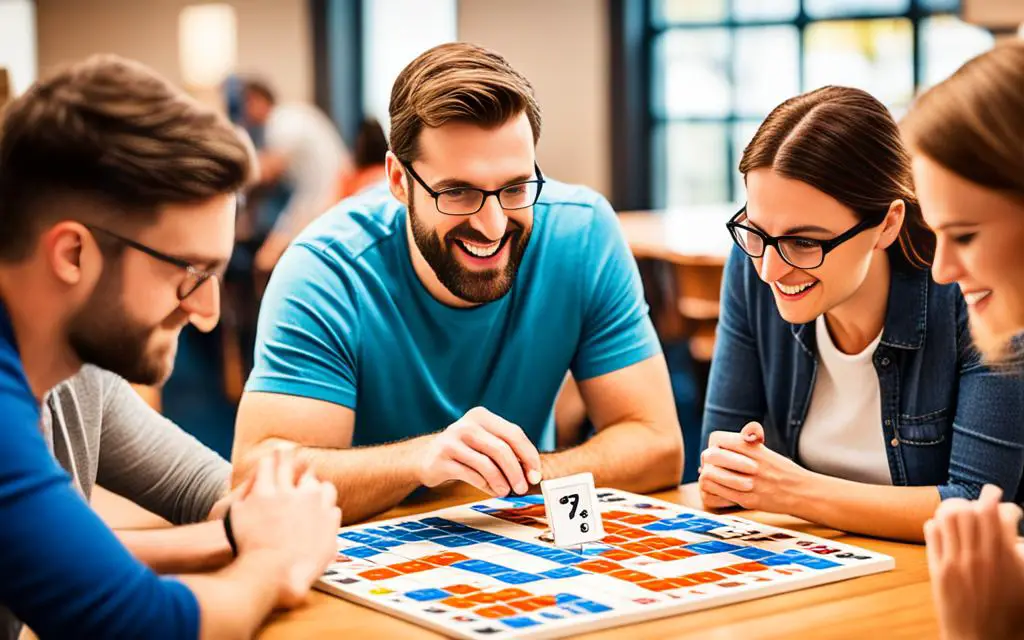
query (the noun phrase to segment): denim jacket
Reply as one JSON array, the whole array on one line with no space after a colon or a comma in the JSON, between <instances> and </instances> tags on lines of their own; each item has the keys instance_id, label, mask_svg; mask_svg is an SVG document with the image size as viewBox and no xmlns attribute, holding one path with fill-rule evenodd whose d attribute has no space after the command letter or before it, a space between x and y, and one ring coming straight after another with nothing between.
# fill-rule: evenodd
<instances>
[{"instance_id":1,"label":"denim jacket","mask_svg":"<svg viewBox=\"0 0 1024 640\"><path fill-rule=\"evenodd\" d=\"M894 262L882 339L873 357L881 392L880 423L894 486L937 486L942 499L956 497L975 499L986 482L1003 487L1005 497L1022 501L1021 480L1024 467L1024 378L993 372L982 365L969 335L966 304L957 285L938 285L927 271L902 266ZM814 322L796 326L781 319L770 287L760 280L751 260L735 247L725 267L719 324L703 421L702 450L712 430L738 431L749 421L763 422L769 447L799 462L798 442L811 400L818 364Z\"/></svg>"}]
</instances>

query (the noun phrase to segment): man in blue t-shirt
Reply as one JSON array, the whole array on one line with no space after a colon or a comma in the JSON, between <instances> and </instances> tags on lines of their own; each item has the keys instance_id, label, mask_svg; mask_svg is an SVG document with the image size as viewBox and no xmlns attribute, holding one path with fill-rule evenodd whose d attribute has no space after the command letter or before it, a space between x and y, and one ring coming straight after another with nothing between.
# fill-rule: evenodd
<instances>
[{"instance_id":1,"label":"man in blue t-shirt","mask_svg":"<svg viewBox=\"0 0 1024 640\"><path fill-rule=\"evenodd\" d=\"M387 185L336 206L308 228L284 255L265 294L259 325L255 366L239 410L234 457L239 469L244 469L248 456L267 447L292 445L325 478L346 489L340 500L348 522L392 506L417 488L459 479L493 495L526 492L542 478L592 471L598 484L648 492L680 481L682 442L664 359L648 316L636 267L609 203L590 189L562 184L543 176L535 157L541 116L529 83L497 54L473 45L456 43L438 46L415 59L397 78L391 95L391 149L386 160ZM568 371L572 373L597 433L580 447L539 455L554 448L553 406Z\"/></svg>"},{"instance_id":2,"label":"man in blue t-shirt","mask_svg":"<svg viewBox=\"0 0 1024 640\"><path fill-rule=\"evenodd\" d=\"M141 64L102 55L71 66L40 83L6 107L0 129L0 640L18 638L20 620L43 638L194 638L249 637L274 606L295 606L336 553L336 490L306 474L298 481L293 457L279 454L259 460L256 473L237 495L224 522L207 523L133 536L141 549L153 544L183 555L233 545L238 557L217 574L161 578L136 559L90 508L49 451L40 427L40 401L49 389L90 362L139 384L157 384L171 372L178 335L187 322L209 330L219 316L217 281L232 250L236 191L244 185L250 168L250 150L224 119L199 105Z\"/></svg>"}]
</instances>

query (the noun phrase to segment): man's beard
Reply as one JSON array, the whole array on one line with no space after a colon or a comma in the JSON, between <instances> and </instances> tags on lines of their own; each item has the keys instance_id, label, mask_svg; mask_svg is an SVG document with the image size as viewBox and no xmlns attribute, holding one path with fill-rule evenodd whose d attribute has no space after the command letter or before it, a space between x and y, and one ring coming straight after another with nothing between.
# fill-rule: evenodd
<instances>
[{"instance_id":1,"label":"man's beard","mask_svg":"<svg viewBox=\"0 0 1024 640\"><path fill-rule=\"evenodd\" d=\"M133 384L154 385L164 382L171 372L172 366L165 354L147 353L147 347L157 327L144 327L132 322L121 301L120 277L108 276L105 270L92 294L83 306L71 319L68 326L67 337L69 344L82 364L91 364L117 374Z\"/></svg>"},{"instance_id":2,"label":"man's beard","mask_svg":"<svg viewBox=\"0 0 1024 640\"><path fill-rule=\"evenodd\" d=\"M494 240L486 237L471 226L468 220L448 232L442 241L434 231L426 227L415 212L414 205L410 201L408 208L414 240L424 258L445 288L460 299L477 304L487 303L499 299L508 293L514 282L531 235L520 223L510 219L502 242L509 245L509 255L504 268L473 271L463 266L454 254L456 238L480 244L491 244ZM504 251L504 243L497 251Z\"/></svg>"}]
</instances>

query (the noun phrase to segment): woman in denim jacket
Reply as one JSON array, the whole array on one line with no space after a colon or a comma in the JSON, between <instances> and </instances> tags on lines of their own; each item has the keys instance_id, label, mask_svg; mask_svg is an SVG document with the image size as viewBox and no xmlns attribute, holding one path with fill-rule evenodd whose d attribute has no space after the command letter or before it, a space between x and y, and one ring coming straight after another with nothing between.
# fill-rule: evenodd
<instances>
[{"instance_id":1,"label":"woman in denim jacket","mask_svg":"<svg viewBox=\"0 0 1024 640\"><path fill-rule=\"evenodd\" d=\"M1007 42L967 63L959 72L921 97L903 124L905 137L914 156L913 169L926 220L937 231L938 249L932 271L936 282L957 282L968 299L972 335L987 359L1001 363L1019 376L1022 352L1014 337L1024 331L1024 42ZM998 487L986 486L977 502L946 501L925 528L934 595L943 637L960 639L1024 637L1024 549L1016 539L1022 511L1012 503L999 504L1003 493ZM1024 416L1016 414L1017 429L1024 432Z\"/></svg>"},{"instance_id":2,"label":"woman in denim jacket","mask_svg":"<svg viewBox=\"0 0 1024 640\"><path fill-rule=\"evenodd\" d=\"M835 528L874 536L922 541L923 527L944 498L977 498L984 483L998 485L1009 495L1018 495L1024 464L1024 382L986 370L970 341L967 304L958 286L933 282L929 270L936 238L924 223L912 186L910 158L901 142L896 124L882 104L857 88L827 87L787 100L770 114L744 152L739 168L746 180L748 203L727 225L737 245L726 264L717 341L705 407L700 487L707 508L732 506L786 513Z\"/></svg>"}]
</instances>

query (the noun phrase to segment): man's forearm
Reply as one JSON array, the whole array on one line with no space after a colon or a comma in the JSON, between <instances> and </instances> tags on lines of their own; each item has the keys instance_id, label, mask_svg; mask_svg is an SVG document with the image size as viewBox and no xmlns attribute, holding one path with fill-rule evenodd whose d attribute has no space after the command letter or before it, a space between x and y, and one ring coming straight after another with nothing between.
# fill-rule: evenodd
<instances>
[{"instance_id":1,"label":"man's forearm","mask_svg":"<svg viewBox=\"0 0 1024 640\"><path fill-rule=\"evenodd\" d=\"M308 464L320 479L334 484L338 493L338 503L342 510L343 523L348 524L360 521L393 507L420 486L416 470L417 455L423 450L423 437L391 444L369 447L341 449L299 446L295 451L299 461ZM288 441L275 440L266 442L266 446L277 446ZM239 482L239 477L236 473L235 482Z\"/></svg>"},{"instance_id":2,"label":"man's forearm","mask_svg":"<svg viewBox=\"0 0 1024 640\"><path fill-rule=\"evenodd\" d=\"M218 520L191 525L154 529L121 529L114 532L135 557L159 574L183 574L213 571L229 564L233 557L224 532L223 523Z\"/></svg>"},{"instance_id":3,"label":"man's forearm","mask_svg":"<svg viewBox=\"0 0 1024 640\"><path fill-rule=\"evenodd\" d=\"M683 460L681 435L671 434L643 423L622 423L605 428L585 443L577 447L542 456L543 474L545 479L589 471L593 473L597 486L612 487L639 493L645 493L678 485L681 479Z\"/></svg>"},{"instance_id":4,"label":"man's forearm","mask_svg":"<svg viewBox=\"0 0 1024 640\"><path fill-rule=\"evenodd\" d=\"M251 638L278 601L276 581L267 578L287 570L274 555L267 553L248 553L229 566L211 575L183 575L181 579L193 592L200 605L200 639Z\"/></svg>"}]
</instances>

